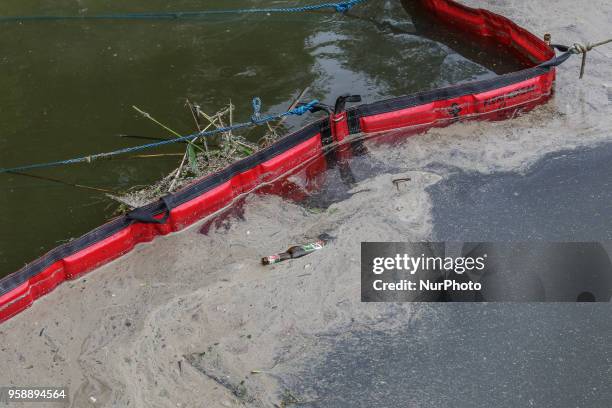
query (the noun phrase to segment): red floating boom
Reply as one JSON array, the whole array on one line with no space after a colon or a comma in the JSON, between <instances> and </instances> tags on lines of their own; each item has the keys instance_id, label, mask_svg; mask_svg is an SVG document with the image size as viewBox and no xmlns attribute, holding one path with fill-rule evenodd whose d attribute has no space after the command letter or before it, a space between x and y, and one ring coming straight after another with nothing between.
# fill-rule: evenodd
<instances>
[{"instance_id":1,"label":"red floating boom","mask_svg":"<svg viewBox=\"0 0 612 408\"><path fill-rule=\"evenodd\" d=\"M413 0L413 4L439 21L471 35L482 37L502 47L528 66L526 69L494 78L400 97L345 109L341 102L327 119L317 121L281 139L272 145L218 172L205 177L155 203L148 205L99 227L81 237L55 249L16 272L0 280L0 322L4 321L30 306L38 298L48 293L65 280L76 278L132 250L136 244L151 241L157 236L181 230L223 208L241 195L259 188L279 194L286 190L279 178L302 165L308 179L313 179L327 169L324 154L332 144L341 144L335 151L340 159L351 156L353 148L350 143L341 143L350 135L360 133L368 134L404 128L414 129L414 134L435 126L445 126L463 119L499 120L508 118L546 102L552 93L555 71L554 64L540 65L555 59L555 53L545 42L502 16L483 10L466 7L451 0ZM141 222L146 217L153 217L158 222Z\"/></svg>"}]
</instances>

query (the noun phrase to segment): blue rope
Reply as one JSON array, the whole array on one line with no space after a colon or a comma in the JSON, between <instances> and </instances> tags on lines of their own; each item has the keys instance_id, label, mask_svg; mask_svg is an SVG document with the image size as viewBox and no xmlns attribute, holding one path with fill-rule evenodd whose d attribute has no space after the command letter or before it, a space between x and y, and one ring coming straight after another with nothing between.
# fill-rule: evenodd
<instances>
[{"instance_id":1,"label":"blue rope","mask_svg":"<svg viewBox=\"0 0 612 408\"><path fill-rule=\"evenodd\" d=\"M173 139L142 145L125 148L109 152L95 154L87 156L52 162L27 165L11 168L0 168L0 174L5 173L18 172L37 169L54 167L79 163L90 163L96 159L109 158L113 156L140 151L171 144L183 142L191 142L197 139L231 131L242 129L267 123L271 121L278 120L291 115L302 115L312 109L319 103L317 99L306 104L295 108L280 114L275 114L262 117L261 116L256 119L252 118L251 122L240 123L232 126L224 127L209 131L205 131L199 132ZM257 100L261 109L261 98L253 98L253 105L255 106Z\"/></svg>"},{"instance_id":2,"label":"blue rope","mask_svg":"<svg viewBox=\"0 0 612 408\"><path fill-rule=\"evenodd\" d=\"M299 7L277 8L259 8L218 10L177 12L137 13L89 15L78 15L64 16L60 15L18 16L0 16L0 22L29 21L34 21L79 20L134 20L157 19L195 19L213 15L242 14L281 13L307 12L328 9L332 9L338 12L343 13L347 11L354 6L368 0L349 0L340 2L332 2Z\"/></svg>"}]
</instances>

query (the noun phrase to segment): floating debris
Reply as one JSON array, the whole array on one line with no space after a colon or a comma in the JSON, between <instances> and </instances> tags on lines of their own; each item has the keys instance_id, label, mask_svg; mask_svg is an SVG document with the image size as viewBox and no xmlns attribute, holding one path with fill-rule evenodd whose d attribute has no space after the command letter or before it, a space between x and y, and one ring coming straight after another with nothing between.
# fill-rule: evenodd
<instances>
[{"instance_id":1,"label":"floating debris","mask_svg":"<svg viewBox=\"0 0 612 408\"><path fill-rule=\"evenodd\" d=\"M283 134L282 130L284 125L285 116L275 123L268 123L268 128L262 137L256 142L250 142L243 137L229 131L212 138L201 138L183 143L186 147L184 153L172 153L161 155L138 155L139 159L175 156L182 157L178 167L156 183L149 186L136 186L122 193L116 193L108 192L107 196L120 204L115 211L115 215L126 213L154 201L167 194L178 190L196 179L220 170L233 163L247 157L278 140ZM194 123L196 132L204 132L214 129L219 129L234 125L235 107L231 101L213 114L206 114L198 104L187 99L185 104ZM170 138L181 137L179 133L138 107L132 107L143 117L153 122L169 134ZM288 109L293 109L299 105L308 91L306 87L290 105ZM156 140L168 140L168 138L137 135L119 135L123 137Z\"/></svg>"},{"instance_id":2,"label":"floating debris","mask_svg":"<svg viewBox=\"0 0 612 408\"><path fill-rule=\"evenodd\" d=\"M314 252L322 249L325 245L325 241L319 240L312 243L290 247L287 251L276 255L272 255L262 258L262 265L270 265L282 262L286 260L299 258L310 254Z\"/></svg>"},{"instance_id":3,"label":"floating debris","mask_svg":"<svg viewBox=\"0 0 612 408\"><path fill-rule=\"evenodd\" d=\"M398 192L400 188L400 184L408 182L412 181L411 180L411 178L400 178L392 180L392 182L398 190Z\"/></svg>"}]
</instances>

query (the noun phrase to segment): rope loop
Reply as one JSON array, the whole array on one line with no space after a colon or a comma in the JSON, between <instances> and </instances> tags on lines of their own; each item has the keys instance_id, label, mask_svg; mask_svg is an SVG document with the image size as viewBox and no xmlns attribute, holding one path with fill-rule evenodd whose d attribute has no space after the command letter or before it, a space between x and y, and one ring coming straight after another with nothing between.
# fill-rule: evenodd
<instances>
[{"instance_id":1,"label":"rope loop","mask_svg":"<svg viewBox=\"0 0 612 408\"><path fill-rule=\"evenodd\" d=\"M260 121L261 117L261 111L262 103L261 98L255 96L252 100L253 114L251 117L251 122L256 123Z\"/></svg>"}]
</instances>

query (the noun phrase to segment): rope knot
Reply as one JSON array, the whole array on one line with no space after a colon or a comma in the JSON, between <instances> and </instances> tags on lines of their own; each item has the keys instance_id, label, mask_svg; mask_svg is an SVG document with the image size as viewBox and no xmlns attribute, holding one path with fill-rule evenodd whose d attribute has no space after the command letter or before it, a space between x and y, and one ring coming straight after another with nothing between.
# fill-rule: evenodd
<instances>
[{"instance_id":1,"label":"rope knot","mask_svg":"<svg viewBox=\"0 0 612 408\"><path fill-rule=\"evenodd\" d=\"M340 3L337 3L333 5L337 12L340 13L344 13L348 11L355 5L363 2L366 0L351 0L347 1L344 1Z\"/></svg>"},{"instance_id":2,"label":"rope knot","mask_svg":"<svg viewBox=\"0 0 612 408\"><path fill-rule=\"evenodd\" d=\"M308 103L295 108L290 111L287 112L292 115L296 115L300 116L312 110L319 102L319 101L315 99Z\"/></svg>"},{"instance_id":3,"label":"rope knot","mask_svg":"<svg viewBox=\"0 0 612 408\"><path fill-rule=\"evenodd\" d=\"M612 38L598 43L585 43L587 44L575 43L568 51L574 54L582 54L582 60L580 74L580 80L584 77L587 59L587 53L595 48L612 42Z\"/></svg>"},{"instance_id":4,"label":"rope knot","mask_svg":"<svg viewBox=\"0 0 612 408\"><path fill-rule=\"evenodd\" d=\"M348 11L355 5L356 1L353 0L345 2L337 3L334 6L335 10L340 13L344 13Z\"/></svg>"},{"instance_id":5,"label":"rope knot","mask_svg":"<svg viewBox=\"0 0 612 408\"><path fill-rule=\"evenodd\" d=\"M584 44L580 43L574 43L572 47L571 48L571 52L575 54L585 54L590 51L594 48L593 44L589 43Z\"/></svg>"}]
</instances>

